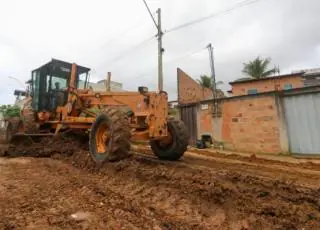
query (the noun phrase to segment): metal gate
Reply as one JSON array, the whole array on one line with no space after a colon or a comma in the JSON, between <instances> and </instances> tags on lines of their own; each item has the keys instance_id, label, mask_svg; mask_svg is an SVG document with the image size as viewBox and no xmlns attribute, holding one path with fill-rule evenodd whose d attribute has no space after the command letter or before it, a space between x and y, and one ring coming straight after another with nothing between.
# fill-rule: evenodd
<instances>
[{"instance_id":1,"label":"metal gate","mask_svg":"<svg viewBox=\"0 0 320 230\"><path fill-rule=\"evenodd\" d=\"M189 144L194 145L196 144L197 138L197 119L196 106L188 106L186 107L180 107L181 120L184 122L187 127L190 137L190 139Z\"/></svg>"},{"instance_id":2,"label":"metal gate","mask_svg":"<svg viewBox=\"0 0 320 230\"><path fill-rule=\"evenodd\" d=\"M284 102L285 116L287 125L289 144L290 148L290 152L294 153L305 154L320 154L320 93L309 94L288 96L284 97Z\"/></svg>"}]
</instances>

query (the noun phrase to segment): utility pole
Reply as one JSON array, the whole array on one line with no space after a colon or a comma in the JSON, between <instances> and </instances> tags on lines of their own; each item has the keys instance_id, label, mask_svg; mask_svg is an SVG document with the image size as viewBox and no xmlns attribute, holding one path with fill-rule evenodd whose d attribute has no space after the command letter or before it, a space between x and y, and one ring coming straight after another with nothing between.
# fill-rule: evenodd
<instances>
[{"instance_id":1,"label":"utility pole","mask_svg":"<svg viewBox=\"0 0 320 230\"><path fill-rule=\"evenodd\" d=\"M160 7L157 11L158 17L158 23L157 27L158 31L157 37L158 35L158 89L159 91L163 91L163 54L164 50L162 46L162 35L163 37L161 22L161 11Z\"/></svg>"},{"instance_id":2,"label":"utility pole","mask_svg":"<svg viewBox=\"0 0 320 230\"><path fill-rule=\"evenodd\" d=\"M161 10L159 7L157 11L158 17L157 19L158 23L157 23L150 10L145 0L143 0L144 3L148 11L148 12L152 19L155 25L157 30L158 44L158 89L159 91L163 91L163 54L164 50L162 46L162 40L163 34L162 30L161 17Z\"/></svg>"},{"instance_id":3,"label":"utility pole","mask_svg":"<svg viewBox=\"0 0 320 230\"><path fill-rule=\"evenodd\" d=\"M111 72L108 72L107 78L105 82L106 91L109 92L111 91Z\"/></svg>"},{"instance_id":4,"label":"utility pole","mask_svg":"<svg viewBox=\"0 0 320 230\"><path fill-rule=\"evenodd\" d=\"M211 42L207 47L209 52L209 56L211 72L211 80L212 84L213 98L215 99L217 97L216 92L216 88L215 71L214 65L213 48Z\"/></svg>"},{"instance_id":5,"label":"utility pole","mask_svg":"<svg viewBox=\"0 0 320 230\"><path fill-rule=\"evenodd\" d=\"M211 43L209 43L207 47L209 52L209 56L211 72L211 79L213 95L214 105L214 114L218 113L217 112L217 100L216 102L217 96L215 73L214 62L213 52L213 48Z\"/></svg>"}]
</instances>

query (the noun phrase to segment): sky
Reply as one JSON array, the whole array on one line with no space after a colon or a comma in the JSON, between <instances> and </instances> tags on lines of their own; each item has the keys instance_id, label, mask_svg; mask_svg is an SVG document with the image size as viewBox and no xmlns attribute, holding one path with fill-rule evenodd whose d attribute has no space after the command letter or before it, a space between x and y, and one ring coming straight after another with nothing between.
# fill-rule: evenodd
<instances>
[{"instance_id":1,"label":"sky","mask_svg":"<svg viewBox=\"0 0 320 230\"><path fill-rule=\"evenodd\" d=\"M0 104L14 103L13 89L25 89L24 83L30 78L32 70L55 58L91 68L91 80L97 81L105 78L108 71L112 72L112 80L123 83L124 89L135 91L141 85L148 86L150 90L157 90L157 51L156 28L144 5L142 0L54 0L0 0ZM281 73L289 73L295 70L320 67L320 22L319 18L320 0L258 0L253 3L226 13L220 13L244 0L146 0L155 18L158 7L162 9L163 46L165 50L164 57L164 89L168 92L170 101L177 98L177 82L176 69L179 67L195 79L204 74L210 75L209 55L206 47L210 42L214 48L216 79L225 83L218 86L225 91L231 88L228 82L244 76L241 71L244 63L258 56L272 58L272 64L279 65ZM193 25L169 32L173 28L183 24L213 14L217 16Z\"/></svg>"}]
</instances>

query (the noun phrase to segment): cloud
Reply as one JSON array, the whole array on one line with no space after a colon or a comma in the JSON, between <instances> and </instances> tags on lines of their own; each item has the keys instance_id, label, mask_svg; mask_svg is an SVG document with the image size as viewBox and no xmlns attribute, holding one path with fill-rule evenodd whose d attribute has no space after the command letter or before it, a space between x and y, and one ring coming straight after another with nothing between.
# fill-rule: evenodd
<instances>
[{"instance_id":1,"label":"cloud","mask_svg":"<svg viewBox=\"0 0 320 230\"><path fill-rule=\"evenodd\" d=\"M19 82L7 78L12 75L24 82L30 77L30 71L54 58L60 59L91 67L94 71L92 79L96 80L104 78L108 71L112 72L113 80L123 82L126 89L136 90L138 85L146 85L153 89L157 89L157 45L156 38L146 41L157 33L142 1L120 0L64 1L60 0L52 1L31 0L27 1L12 0L1 3L0 14L0 72L2 80L0 84L0 103L10 103L14 102L13 89L21 87ZM256 3L236 10L228 14L185 28L164 35L164 85L172 100L176 98L176 68L179 67L195 78L202 74L210 74L208 55L205 47L210 41L214 47L215 63L217 79L225 82L222 89L230 88L227 83L241 76L242 63L259 55L272 58L274 64L280 65L282 72L305 68L320 67L320 38L318 14L320 10L320 2L316 0L297 1L293 0L262 0ZM187 22L223 10L241 0L201 0L197 1L187 0L148 0L151 9L154 13L158 7L162 8L164 31ZM186 55L199 51L193 55Z\"/></svg>"}]
</instances>

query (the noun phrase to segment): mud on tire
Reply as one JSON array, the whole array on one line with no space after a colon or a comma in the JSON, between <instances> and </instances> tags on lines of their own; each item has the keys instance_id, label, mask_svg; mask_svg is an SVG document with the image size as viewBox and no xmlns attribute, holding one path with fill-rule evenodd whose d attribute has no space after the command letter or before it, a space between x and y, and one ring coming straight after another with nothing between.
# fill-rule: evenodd
<instances>
[{"instance_id":1,"label":"mud on tire","mask_svg":"<svg viewBox=\"0 0 320 230\"><path fill-rule=\"evenodd\" d=\"M13 138L13 135L17 133L18 132L19 122L20 121L19 118L12 118L8 120L7 121L5 132L5 142L8 144L10 144Z\"/></svg>"},{"instance_id":2,"label":"mud on tire","mask_svg":"<svg viewBox=\"0 0 320 230\"><path fill-rule=\"evenodd\" d=\"M127 117L123 112L118 109L112 108L108 108L99 115L97 117L91 128L89 143L89 148L90 154L92 158L95 162L99 164L103 163L107 161L116 161L124 158L129 155L130 147L130 142L131 134L129 124Z\"/></svg>"},{"instance_id":3,"label":"mud on tire","mask_svg":"<svg viewBox=\"0 0 320 230\"><path fill-rule=\"evenodd\" d=\"M23 128L25 133L31 133L29 134L37 133L38 131L38 129L36 125L36 121L35 114L32 107L32 100L30 100L25 103L25 104L22 111L23 113Z\"/></svg>"},{"instance_id":4,"label":"mud on tire","mask_svg":"<svg viewBox=\"0 0 320 230\"><path fill-rule=\"evenodd\" d=\"M165 144L165 145L161 143L161 140L151 140L150 142L151 148L153 152L159 159L166 160L173 160L171 161L179 160L187 149L188 144L189 140L189 135L187 129L185 125L182 121L179 120L169 119L167 124L168 126L168 132L171 134L172 138L172 142L169 144Z\"/></svg>"}]
</instances>

